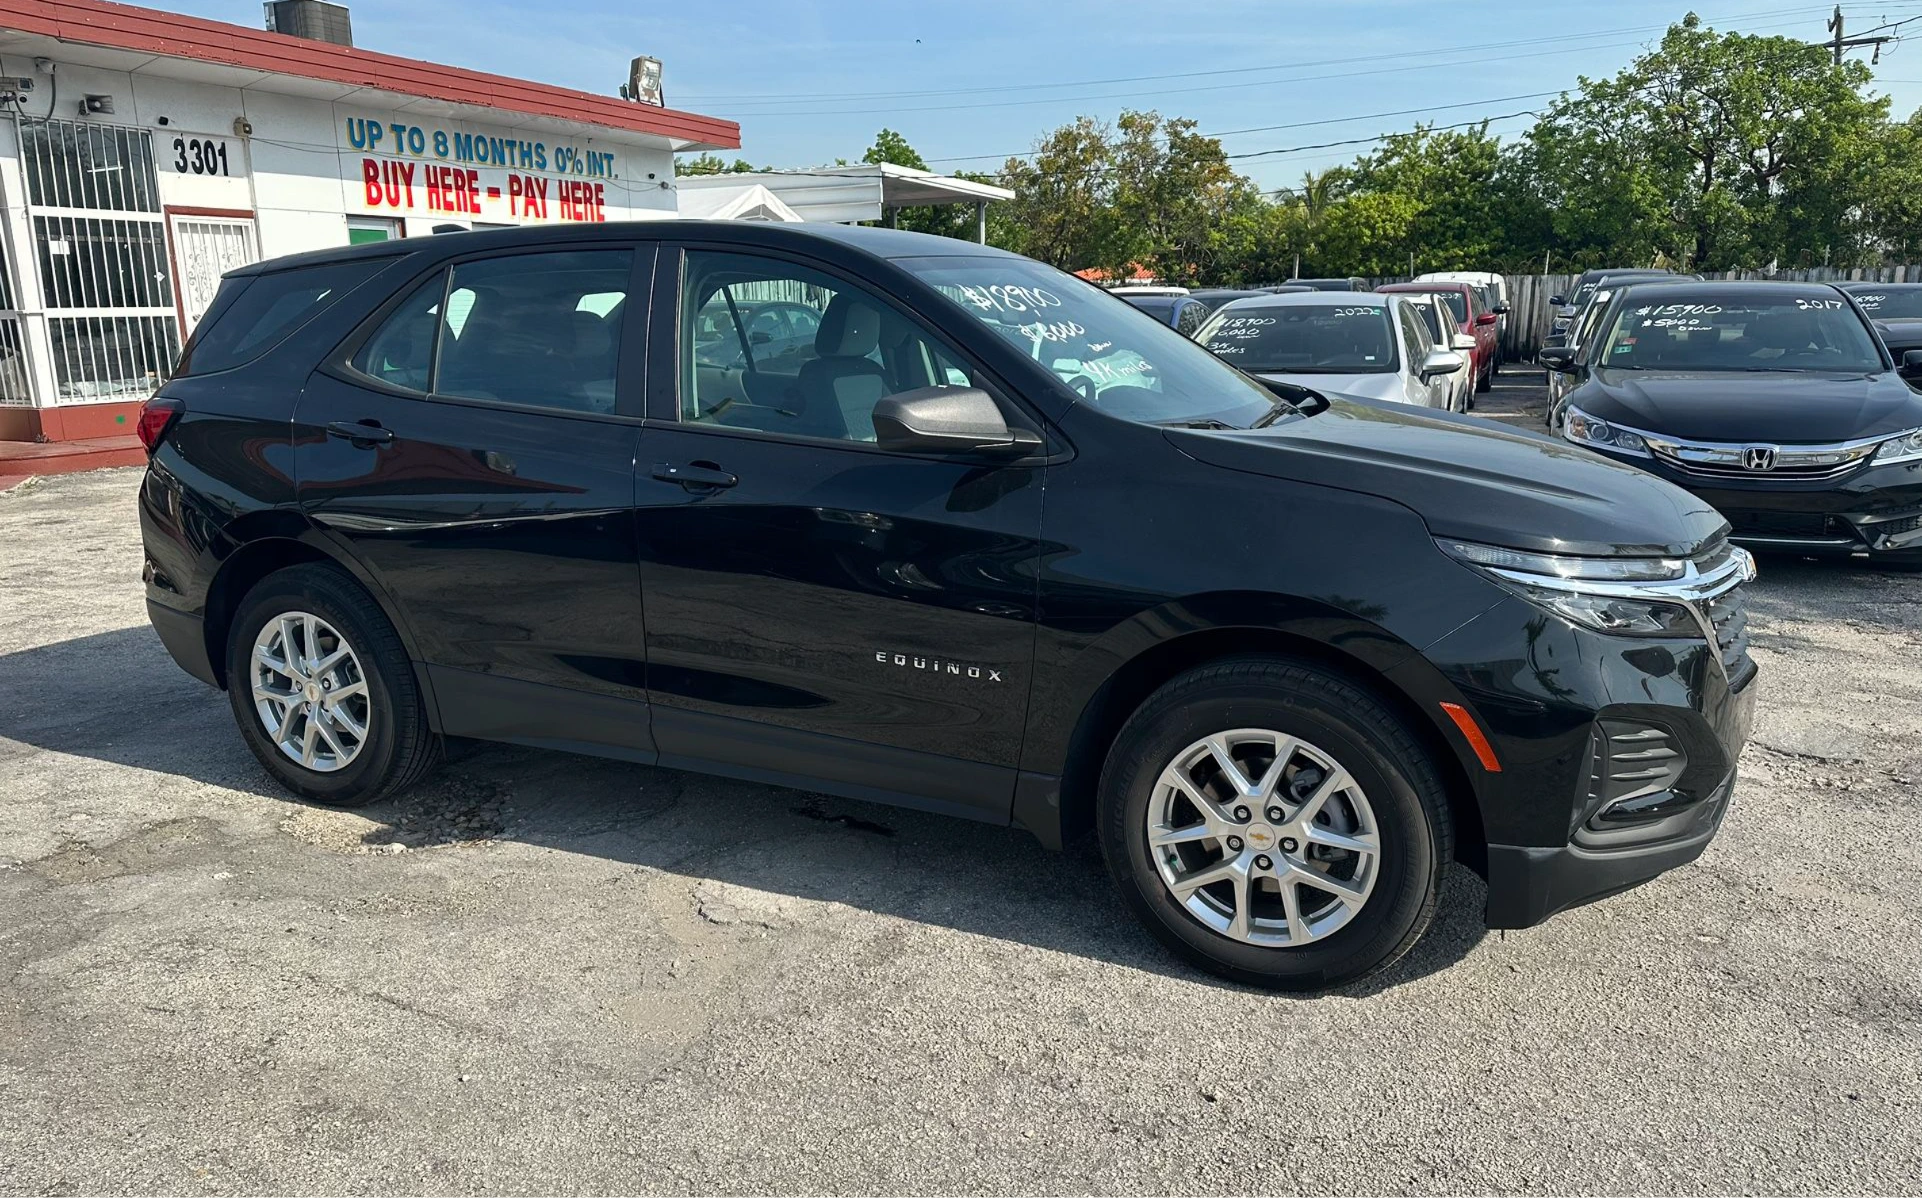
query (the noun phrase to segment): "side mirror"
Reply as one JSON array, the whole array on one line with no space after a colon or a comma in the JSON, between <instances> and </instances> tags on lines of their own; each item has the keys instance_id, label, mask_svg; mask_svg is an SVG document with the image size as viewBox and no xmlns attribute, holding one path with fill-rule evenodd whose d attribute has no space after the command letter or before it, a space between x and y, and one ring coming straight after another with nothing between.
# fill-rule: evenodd
<instances>
[{"instance_id":1,"label":"side mirror","mask_svg":"<svg viewBox=\"0 0 1922 1198\"><path fill-rule=\"evenodd\" d=\"M1477 340L1472 334L1459 332L1452 337L1452 350L1463 352L1471 352L1477 348Z\"/></svg>"},{"instance_id":2,"label":"side mirror","mask_svg":"<svg viewBox=\"0 0 1922 1198\"><path fill-rule=\"evenodd\" d=\"M1477 326L1485 327L1494 325L1497 321L1498 317L1493 311L1480 314L1477 318L1475 322Z\"/></svg>"},{"instance_id":3,"label":"side mirror","mask_svg":"<svg viewBox=\"0 0 1922 1198\"><path fill-rule=\"evenodd\" d=\"M1906 379L1913 379L1922 378L1922 349L1910 349L1903 353L1897 372Z\"/></svg>"},{"instance_id":4,"label":"side mirror","mask_svg":"<svg viewBox=\"0 0 1922 1198\"><path fill-rule=\"evenodd\" d=\"M1425 357L1421 364L1420 377L1425 381L1437 376L1451 374L1460 369L1466 364L1466 360L1458 353L1436 348Z\"/></svg>"},{"instance_id":5,"label":"side mirror","mask_svg":"<svg viewBox=\"0 0 1922 1198\"><path fill-rule=\"evenodd\" d=\"M1562 295L1555 295L1550 297L1548 301L1549 305L1556 307L1561 307L1566 305L1566 297Z\"/></svg>"},{"instance_id":6,"label":"side mirror","mask_svg":"<svg viewBox=\"0 0 1922 1198\"><path fill-rule=\"evenodd\" d=\"M962 387L930 387L895 394L878 401L872 414L878 447L889 450L938 454L979 453L1016 456L1041 448L1043 439L1030 431L1010 429L995 401L983 389Z\"/></svg>"},{"instance_id":7,"label":"side mirror","mask_svg":"<svg viewBox=\"0 0 1922 1198\"><path fill-rule=\"evenodd\" d=\"M1538 351L1537 362L1551 371L1566 373L1574 369L1575 349L1565 346L1545 346Z\"/></svg>"},{"instance_id":8,"label":"side mirror","mask_svg":"<svg viewBox=\"0 0 1922 1198\"><path fill-rule=\"evenodd\" d=\"M749 334L749 344L758 345L766 344L772 341L772 335L765 331L754 331Z\"/></svg>"},{"instance_id":9,"label":"side mirror","mask_svg":"<svg viewBox=\"0 0 1922 1198\"><path fill-rule=\"evenodd\" d=\"M1557 348L1566 346L1569 333L1565 328L1548 334L1543 343L1543 348Z\"/></svg>"}]
</instances>

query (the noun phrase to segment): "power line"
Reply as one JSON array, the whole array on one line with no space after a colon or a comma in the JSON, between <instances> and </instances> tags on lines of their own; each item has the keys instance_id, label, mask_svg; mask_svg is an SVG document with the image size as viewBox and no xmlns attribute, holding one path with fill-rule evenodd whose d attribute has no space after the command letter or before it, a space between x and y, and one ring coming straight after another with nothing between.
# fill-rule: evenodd
<instances>
[{"instance_id":1,"label":"power line","mask_svg":"<svg viewBox=\"0 0 1922 1198\"><path fill-rule=\"evenodd\" d=\"M1160 74L1042 83L987 85L953 89L838 93L702 93L690 97L704 104L736 105L747 104L792 104L798 99L824 102L878 99L924 99L939 96L1045 90L1221 76L1339 65L1354 61L1349 57L1247 67L1224 68ZM1404 53L1404 57L1441 55L1534 45L1632 33L1661 32L1668 25L1624 27L1498 42L1442 47ZM1719 18L1705 18L1705 22L1744 21L1811 13L1819 10L1806 5L1741 13ZM1878 9L1913 7L1917 0L1896 0L1895 4L1881 3Z\"/></svg>"},{"instance_id":2,"label":"power line","mask_svg":"<svg viewBox=\"0 0 1922 1198\"><path fill-rule=\"evenodd\" d=\"M1116 92L1082 96L1063 96L966 104L848 109L791 109L761 113L730 113L744 119L765 120L772 117L806 117L864 115L894 115L919 112L949 112L1150 97L1155 98L1178 95L1371 76L1465 66L1641 45L1639 41L1571 46L1522 54L1510 54L1427 63L1397 63L1381 67L1268 80L1130 92ZM1801 23L1794 20L1761 25L1749 25L1749 29L1768 29Z\"/></svg>"},{"instance_id":3,"label":"power line","mask_svg":"<svg viewBox=\"0 0 1922 1198\"><path fill-rule=\"evenodd\" d=\"M1451 110L1488 104L1497 104L1556 96L1563 93L1559 90L1515 95L1458 103L1274 125L1205 133L1199 136L1217 139L1230 136L1313 127L1364 120L1388 118ZM925 159L929 162L952 162L1031 157L1039 152L1031 150L1017 153L956 156Z\"/></svg>"}]
</instances>

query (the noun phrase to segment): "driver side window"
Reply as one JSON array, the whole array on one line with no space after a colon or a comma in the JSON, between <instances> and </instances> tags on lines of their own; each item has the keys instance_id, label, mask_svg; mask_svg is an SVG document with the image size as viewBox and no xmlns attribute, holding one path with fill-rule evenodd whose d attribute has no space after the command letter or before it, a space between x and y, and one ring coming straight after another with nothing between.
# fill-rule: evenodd
<instances>
[{"instance_id":1,"label":"driver side window","mask_svg":"<svg viewBox=\"0 0 1922 1198\"><path fill-rule=\"evenodd\" d=\"M974 377L917 325L877 298L843 280L795 264L737 254L689 250L682 286L680 421L823 439L874 443L874 405L891 395L928 387L975 385Z\"/></svg>"}]
</instances>

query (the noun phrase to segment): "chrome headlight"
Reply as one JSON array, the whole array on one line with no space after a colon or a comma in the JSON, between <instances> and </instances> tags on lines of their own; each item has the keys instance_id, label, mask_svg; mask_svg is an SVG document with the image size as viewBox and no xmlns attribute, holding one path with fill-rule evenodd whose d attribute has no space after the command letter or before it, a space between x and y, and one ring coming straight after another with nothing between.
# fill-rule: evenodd
<instances>
[{"instance_id":1,"label":"chrome headlight","mask_svg":"<svg viewBox=\"0 0 1922 1198\"><path fill-rule=\"evenodd\" d=\"M1753 559L1745 550L1730 546L1718 551L1704 570L1702 561L1677 558L1584 557L1542 554L1439 537L1435 543L1450 557L1477 568L1506 590L1583 626L1610 634L1707 639L1705 619L1694 605L1699 602L1754 577Z\"/></svg>"},{"instance_id":2,"label":"chrome headlight","mask_svg":"<svg viewBox=\"0 0 1922 1198\"><path fill-rule=\"evenodd\" d=\"M1914 429L1897 435L1881 442L1874 454L1874 463L1885 464L1922 460L1922 429Z\"/></svg>"},{"instance_id":3,"label":"chrome headlight","mask_svg":"<svg viewBox=\"0 0 1922 1198\"><path fill-rule=\"evenodd\" d=\"M1604 448L1618 452L1640 456L1650 456L1647 444L1639 433L1614 426L1571 405L1566 411L1563 431L1565 439L1579 445Z\"/></svg>"}]
</instances>

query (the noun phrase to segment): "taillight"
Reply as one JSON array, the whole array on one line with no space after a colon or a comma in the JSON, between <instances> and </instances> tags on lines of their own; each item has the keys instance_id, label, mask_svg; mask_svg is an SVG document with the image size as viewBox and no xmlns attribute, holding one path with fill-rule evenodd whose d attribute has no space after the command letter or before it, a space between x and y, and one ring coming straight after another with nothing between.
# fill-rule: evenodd
<instances>
[{"instance_id":1,"label":"taillight","mask_svg":"<svg viewBox=\"0 0 1922 1198\"><path fill-rule=\"evenodd\" d=\"M153 453L171 425L184 411L184 406L179 399L155 395L143 402L138 415L136 429L138 437L149 454Z\"/></svg>"}]
</instances>

